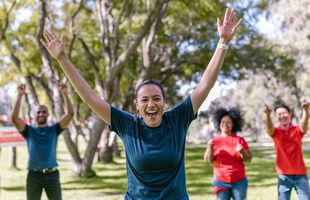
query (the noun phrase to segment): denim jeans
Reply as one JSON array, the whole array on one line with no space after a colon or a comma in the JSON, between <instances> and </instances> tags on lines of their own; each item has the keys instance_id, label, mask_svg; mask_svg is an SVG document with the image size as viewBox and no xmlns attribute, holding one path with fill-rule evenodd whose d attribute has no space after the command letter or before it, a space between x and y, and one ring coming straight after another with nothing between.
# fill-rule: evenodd
<instances>
[{"instance_id":1,"label":"denim jeans","mask_svg":"<svg viewBox=\"0 0 310 200\"><path fill-rule=\"evenodd\" d=\"M307 175L285 175L281 174L279 175L278 176L278 194L279 200L290 200L291 192L293 187L296 190L298 197L299 200L310 200L310 189Z\"/></svg>"},{"instance_id":2,"label":"denim jeans","mask_svg":"<svg viewBox=\"0 0 310 200\"><path fill-rule=\"evenodd\" d=\"M235 182L231 183L229 183L223 182L215 178L213 180L213 185L214 187L218 187L227 188L228 190L229 191L223 190L219 191L217 194L217 200L230 200L231 196L233 199L234 200L246 200L246 196L248 185L248 181L246 177L245 178Z\"/></svg>"},{"instance_id":3,"label":"denim jeans","mask_svg":"<svg viewBox=\"0 0 310 200\"><path fill-rule=\"evenodd\" d=\"M42 193L43 189L44 189L46 193L49 200L61 200L62 198L60 181L59 180L59 171L57 170L53 172L49 173L43 173L29 170L27 178L26 190L27 192L27 200L40 200L41 198Z\"/></svg>"}]
</instances>

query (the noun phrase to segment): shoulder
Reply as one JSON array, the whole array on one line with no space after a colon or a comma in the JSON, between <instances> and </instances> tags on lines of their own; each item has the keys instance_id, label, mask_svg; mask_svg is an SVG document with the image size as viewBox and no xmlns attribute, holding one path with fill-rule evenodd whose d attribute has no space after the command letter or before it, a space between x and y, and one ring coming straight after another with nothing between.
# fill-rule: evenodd
<instances>
[{"instance_id":1,"label":"shoulder","mask_svg":"<svg viewBox=\"0 0 310 200\"><path fill-rule=\"evenodd\" d=\"M237 139L236 140L247 143L244 137L237 135L233 136Z\"/></svg>"},{"instance_id":2,"label":"shoulder","mask_svg":"<svg viewBox=\"0 0 310 200\"><path fill-rule=\"evenodd\" d=\"M290 132L298 132L302 134L303 134L303 132L300 126L298 125L292 125L289 129Z\"/></svg>"},{"instance_id":3,"label":"shoulder","mask_svg":"<svg viewBox=\"0 0 310 200\"><path fill-rule=\"evenodd\" d=\"M130 115L129 113L119 109L113 106L111 106L111 117L119 116L123 116L135 118L134 117L131 113Z\"/></svg>"}]
</instances>

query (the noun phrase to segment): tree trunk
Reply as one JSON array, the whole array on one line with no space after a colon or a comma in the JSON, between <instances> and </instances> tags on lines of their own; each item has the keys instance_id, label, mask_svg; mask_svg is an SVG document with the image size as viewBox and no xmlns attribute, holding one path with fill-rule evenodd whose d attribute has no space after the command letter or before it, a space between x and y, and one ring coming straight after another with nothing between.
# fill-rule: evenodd
<instances>
[{"instance_id":1,"label":"tree trunk","mask_svg":"<svg viewBox=\"0 0 310 200\"><path fill-rule=\"evenodd\" d=\"M113 162L113 151L112 144L110 147L109 143L110 133L108 130L104 130L101 137L100 142L98 156L98 161L100 162L109 163Z\"/></svg>"},{"instance_id":2,"label":"tree trunk","mask_svg":"<svg viewBox=\"0 0 310 200\"><path fill-rule=\"evenodd\" d=\"M11 147L11 168L13 169L17 169L17 148L15 147Z\"/></svg>"},{"instance_id":3,"label":"tree trunk","mask_svg":"<svg viewBox=\"0 0 310 200\"><path fill-rule=\"evenodd\" d=\"M115 138L114 136L112 147L113 151L113 155L119 158L121 157L121 149L120 151L117 139L117 137L115 134Z\"/></svg>"}]
</instances>

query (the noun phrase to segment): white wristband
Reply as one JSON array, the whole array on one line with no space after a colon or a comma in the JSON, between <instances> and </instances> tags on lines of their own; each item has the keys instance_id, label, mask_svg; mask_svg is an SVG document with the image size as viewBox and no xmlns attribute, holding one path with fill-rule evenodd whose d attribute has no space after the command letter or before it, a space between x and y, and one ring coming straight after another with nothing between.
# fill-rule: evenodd
<instances>
[{"instance_id":1,"label":"white wristband","mask_svg":"<svg viewBox=\"0 0 310 200\"><path fill-rule=\"evenodd\" d=\"M227 50L229 47L230 46L223 43L218 43L217 46L217 48Z\"/></svg>"}]
</instances>

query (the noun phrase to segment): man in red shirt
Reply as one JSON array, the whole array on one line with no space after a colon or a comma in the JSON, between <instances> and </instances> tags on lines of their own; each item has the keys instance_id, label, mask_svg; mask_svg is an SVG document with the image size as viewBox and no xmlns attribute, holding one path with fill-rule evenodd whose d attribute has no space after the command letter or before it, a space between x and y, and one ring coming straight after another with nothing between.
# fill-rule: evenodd
<instances>
[{"instance_id":1,"label":"man in red shirt","mask_svg":"<svg viewBox=\"0 0 310 200\"><path fill-rule=\"evenodd\" d=\"M310 189L307 174L307 169L304 162L303 158L302 149L302 140L303 136L307 133L308 128L309 112L308 113L309 104L307 101L303 101L301 106L302 108L302 116L299 122L299 125L292 125L291 121L292 113L289 107L283 104L275 107L274 111L279 123L277 127L273 125L270 114L271 114L271 110L266 104L264 109L266 120L267 132L272 138L275 144L276 152L276 171L278 175L278 194L279 200L289 200L291 195L292 188L296 188L295 189L298 195L299 200L310 200Z\"/></svg>"}]
</instances>

